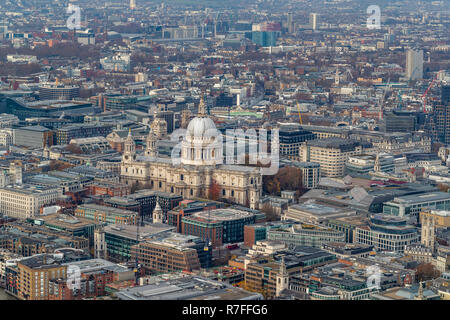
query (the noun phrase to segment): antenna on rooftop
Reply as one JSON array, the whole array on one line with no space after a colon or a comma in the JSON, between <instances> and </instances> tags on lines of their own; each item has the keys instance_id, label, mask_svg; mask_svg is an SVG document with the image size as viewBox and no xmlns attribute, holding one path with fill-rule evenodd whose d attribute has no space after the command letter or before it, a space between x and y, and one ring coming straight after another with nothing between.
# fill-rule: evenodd
<instances>
[{"instance_id":1,"label":"antenna on rooftop","mask_svg":"<svg viewBox=\"0 0 450 320\"><path fill-rule=\"evenodd\" d=\"M209 247L210 243L209 241L208 234L209 230L207 230L206 235L204 250L205 251L209 251ZM208 208L208 219L207 224L209 223L210 219L210 208Z\"/></svg>"}]
</instances>

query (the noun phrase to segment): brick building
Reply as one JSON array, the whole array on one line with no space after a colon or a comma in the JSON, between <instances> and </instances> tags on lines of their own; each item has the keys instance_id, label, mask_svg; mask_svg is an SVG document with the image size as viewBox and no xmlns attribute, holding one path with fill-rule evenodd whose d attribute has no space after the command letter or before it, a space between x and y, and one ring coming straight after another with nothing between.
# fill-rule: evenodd
<instances>
[{"instance_id":1,"label":"brick building","mask_svg":"<svg viewBox=\"0 0 450 320\"><path fill-rule=\"evenodd\" d=\"M18 274L17 293L18 298L24 300L48 300L49 296L49 281L60 278L64 278L67 277L67 266L62 265L57 261L48 256L47 254L35 256L22 260L17 263Z\"/></svg>"},{"instance_id":2,"label":"brick building","mask_svg":"<svg viewBox=\"0 0 450 320\"><path fill-rule=\"evenodd\" d=\"M81 277L78 289L74 290L71 288L66 279L54 279L49 282L49 294L48 296L49 300L80 300L84 298L103 296L105 295L105 286L114 281L114 272L110 270L102 270L86 273L81 273Z\"/></svg>"},{"instance_id":3,"label":"brick building","mask_svg":"<svg viewBox=\"0 0 450 320\"><path fill-rule=\"evenodd\" d=\"M137 252L139 262L143 267L145 271L156 272L172 272L185 270L190 271L196 270L202 268L211 268L212 254L211 246L206 246L205 241L195 236L189 236L173 233L167 237L156 241L145 241L131 247L132 257L134 261Z\"/></svg>"},{"instance_id":4,"label":"brick building","mask_svg":"<svg viewBox=\"0 0 450 320\"><path fill-rule=\"evenodd\" d=\"M91 195L107 195L111 197L115 197L116 196L120 197L128 195L131 193L131 187L125 184L100 182L94 182L94 183L88 186L87 185L88 194Z\"/></svg>"},{"instance_id":5,"label":"brick building","mask_svg":"<svg viewBox=\"0 0 450 320\"><path fill-rule=\"evenodd\" d=\"M93 204L84 204L79 206L75 211L75 216L91 220L97 223L118 224L132 225L136 224L138 216L136 212L132 211L122 210L115 208Z\"/></svg>"}]
</instances>

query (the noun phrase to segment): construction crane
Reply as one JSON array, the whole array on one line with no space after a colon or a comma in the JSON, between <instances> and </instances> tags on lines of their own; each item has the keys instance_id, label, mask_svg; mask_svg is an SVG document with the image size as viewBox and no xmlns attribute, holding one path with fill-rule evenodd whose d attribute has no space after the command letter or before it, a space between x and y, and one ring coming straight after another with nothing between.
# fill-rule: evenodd
<instances>
[{"instance_id":1,"label":"construction crane","mask_svg":"<svg viewBox=\"0 0 450 320\"><path fill-rule=\"evenodd\" d=\"M141 214L138 214L137 228L136 233L136 243L135 262L134 270L135 278L135 286L139 286L140 271L140 267L138 259L138 254L139 236L139 229L141 222L142 218Z\"/></svg>"},{"instance_id":2,"label":"construction crane","mask_svg":"<svg viewBox=\"0 0 450 320\"><path fill-rule=\"evenodd\" d=\"M379 103L380 111L379 115L379 119L382 120L383 118L384 109L383 104L386 96L387 90L391 87L390 82L390 78L389 78L384 91L381 99Z\"/></svg>"},{"instance_id":3,"label":"construction crane","mask_svg":"<svg viewBox=\"0 0 450 320\"><path fill-rule=\"evenodd\" d=\"M441 70L437 72L436 76L435 76L430 84L422 96L423 104L423 112L426 113L426 108L427 96L429 91L433 86L438 78L439 74L445 70Z\"/></svg>"},{"instance_id":4,"label":"construction crane","mask_svg":"<svg viewBox=\"0 0 450 320\"><path fill-rule=\"evenodd\" d=\"M220 13L221 12L217 12L217 14L214 20L214 38L218 37L217 36L217 21L219 17Z\"/></svg>"},{"instance_id":5,"label":"construction crane","mask_svg":"<svg viewBox=\"0 0 450 320\"><path fill-rule=\"evenodd\" d=\"M299 121L300 125L303 125L302 120L300 109L300 107L298 101L296 102L297 106L299 118Z\"/></svg>"},{"instance_id":6,"label":"construction crane","mask_svg":"<svg viewBox=\"0 0 450 320\"><path fill-rule=\"evenodd\" d=\"M201 25L202 35L202 39L206 38L205 37L205 28L206 24L204 21Z\"/></svg>"},{"instance_id":7,"label":"construction crane","mask_svg":"<svg viewBox=\"0 0 450 320\"><path fill-rule=\"evenodd\" d=\"M350 74L351 79L353 80L354 79L352 74L349 68L347 68L346 72L349 76Z\"/></svg>"},{"instance_id":8,"label":"construction crane","mask_svg":"<svg viewBox=\"0 0 450 320\"><path fill-rule=\"evenodd\" d=\"M336 69L335 74L335 85L338 86L340 82L339 67L339 65Z\"/></svg>"},{"instance_id":9,"label":"construction crane","mask_svg":"<svg viewBox=\"0 0 450 320\"><path fill-rule=\"evenodd\" d=\"M397 100L398 100L397 107L399 110L403 109L403 105L402 96L403 91L401 90L398 91Z\"/></svg>"}]
</instances>

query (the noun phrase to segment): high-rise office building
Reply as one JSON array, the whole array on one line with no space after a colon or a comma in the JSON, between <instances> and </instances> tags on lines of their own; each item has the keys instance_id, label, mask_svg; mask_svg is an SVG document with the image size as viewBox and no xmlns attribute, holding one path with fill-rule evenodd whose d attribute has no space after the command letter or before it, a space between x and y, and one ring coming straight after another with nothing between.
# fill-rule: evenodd
<instances>
[{"instance_id":1,"label":"high-rise office building","mask_svg":"<svg viewBox=\"0 0 450 320\"><path fill-rule=\"evenodd\" d=\"M426 129L430 134L433 139L445 144L450 143L450 85L443 85L441 88L441 103L433 103L433 113L427 117L426 122Z\"/></svg>"},{"instance_id":2,"label":"high-rise office building","mask_svg":"<svg viewBox=\"0 0 450 320\"><path fill-rule=\"evenodd\" d=\"M345 172L345 163L350 155L351 156L362 154L366 149L370 149L372 147L370 143L364 143L354 140L339 138L326 138L328 139L323 139L307 141L300 146L299 155L299 160L305 162L314 162L320 164L320 175L326 177L342 177Z\"/></svg>"},{"instance_id":3,"label":"high-rise office building","mask_svg":"<svg viewBox=\"0 0 450 320\"><path fill-rule=\"evenodd\" d=\"M272 31L253 31L252 34L252 41L257 44L263 47L267 47L276 46L277 39L278 35L278 32Z\"/></svg>"},{"instance_id":4,"label":"high-rise office building","mask_svg":"<svg viewBox=\"0 0 450 320\"><path fill-rule=\"evenodd\" d=\"M158 119L164 120L166 123L167 129L167 134L171 134L174 131L175 127L175 123L174 112L170 110L168 110L168 106L170 103L166 101L162 101L157 104L158 109L159 110L155 112L154 117L155 120Z\"/></svg>"},{"instance_id":5,"label":"high-rise office building","mask_svg":"<svg viewBox=\"0 0 450 320\"><path fill-rule=\"evenodd\" d=\"M356 227L354 234L354 243L363 244L374 246L375 250L380 251L403 252L406 246L413 244L418 243L420 238L419 233L415 227L407 224L407 218L391 216L383 214L383 215L378 214L370 217L368 225L360 226Z\"/></svg>"},{"instance_id":6,"label":"high-rise office building","mask_svg":"<svg viewBox=\"0 0 450 320\"><path fill-rule=\"evenodd\" d=\"M450 101L450 85L443 85L441 88L441 101L442 105L449 105Z\"/></svg>"},{"instance_id":7,"label":"high-rise office building","mask_svg":"<svg viewBox=\"0 0 450 320\"><path fill-rule=\"evenodd\" d=\"M317 30L318 14L316 13L311 13L309 17L309 24L312 30Z\"/></svg>"},{"instance_id":8,"label":"high-rise office building","mask_svg":"<svg viewBox=\"0 0 450 320\"><path fill-rule=\"evenodd\" d=\"M57 83L44 83L39 86L39 96L40 100L71 100L75 98L79 97L80 87L73 85L65 85Z\"/></svg>"},{"instance_id":9,"label":"high-rise office building","mask_svg":"<svg viewBox=\"0 0 450 320\"><path fill-rule=\"evenodd\" d=\"M418 124L418 114L408 111L397 110L393 110L384 114L384 128L385 132L412 132L417 130Z\"/></svg>"},{"instance_id":10,"label":"high-rise office building","mask_svg":"<svg viewBox=\"0 0 450 320\"><path fill-rule=\"evenodd\" d=\"M304 141L313 140L317 137L311 132L303 129L300 125L296 124L292 125L288 124L280 126L279 133L280 139L280 155L290 158L293 157L298 157L299 153L299 148Z\"/></svg>"},{"instance_id":11,"label":"high-rise office building","mask_svg":"<svg viewBox=\"0 0 450 320\"><path fill-rule=\"evenodd\" d=\"M133 10L136 8L136 1L134 0L130 0L130 9Z\"/></svg>"},{"instance_id":12,"label":"high-rise office building","mask_svg":"<svg viewBox=\"0 0 450 320\"><path fill-rule=\"evenodd\" d=\"M433 107L432 124L432 129L435 133L435 137L441 142L446 144L450 143L450 104L447 103L447 105L442 104L438 104Z\"/></svg>"},{"instance_id":13,"label":"high-rise office building","mask_svg":"<svg viewBox=\"0 0 450 320\"><path fill-rule=\"evenodd\" d=\"M182 234L187 235L191 235L200 237L204 240L211 243L214 248L229 243L244 242L244 226L247 225L254 224L260 218L251 212L228 208L226 209L218 209L196 212L191 215L182 217Z\"/></svg>"},{"instance_id":14,"label":"high-rise office building","mask_svg":"<svg viewBox=\"0 0 450 320\"><path fill-rule=\"evenodd\" d=\"M406 58L406 78L409 80L423 79L423 50L416 50L410 49L407 51Z\"/></svg>"},{"instance_id":15,"label":"high-rise office building","mask_svg":"<svg viewBox=\"0 0 450 320\"><path fill-rule=\"evenodd\" d=\"M288 13L287 16L287 25L288 33L293 33L295 28L294 29L293 15L292 13Z\"/></svg>"}]
</instances>

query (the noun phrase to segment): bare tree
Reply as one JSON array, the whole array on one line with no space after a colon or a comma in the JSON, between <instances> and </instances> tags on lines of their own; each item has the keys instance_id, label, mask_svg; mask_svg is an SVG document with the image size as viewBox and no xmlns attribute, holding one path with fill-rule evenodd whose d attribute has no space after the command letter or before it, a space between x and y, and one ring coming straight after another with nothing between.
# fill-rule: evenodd
<instances>
[{"instance_id":1,"label":"bare tree","mask_svg":"<svg viewBox=\"0 0 450 320\"><path fill-rule=\"evenodd\" d=\"M280 218L278 214L276 212L272 205L269 204L271 203L264 203L264 204L261 210L263 212L266 214L266 220L269 221L276 221L280 220Z\"/></svg>"}]
</instances>

